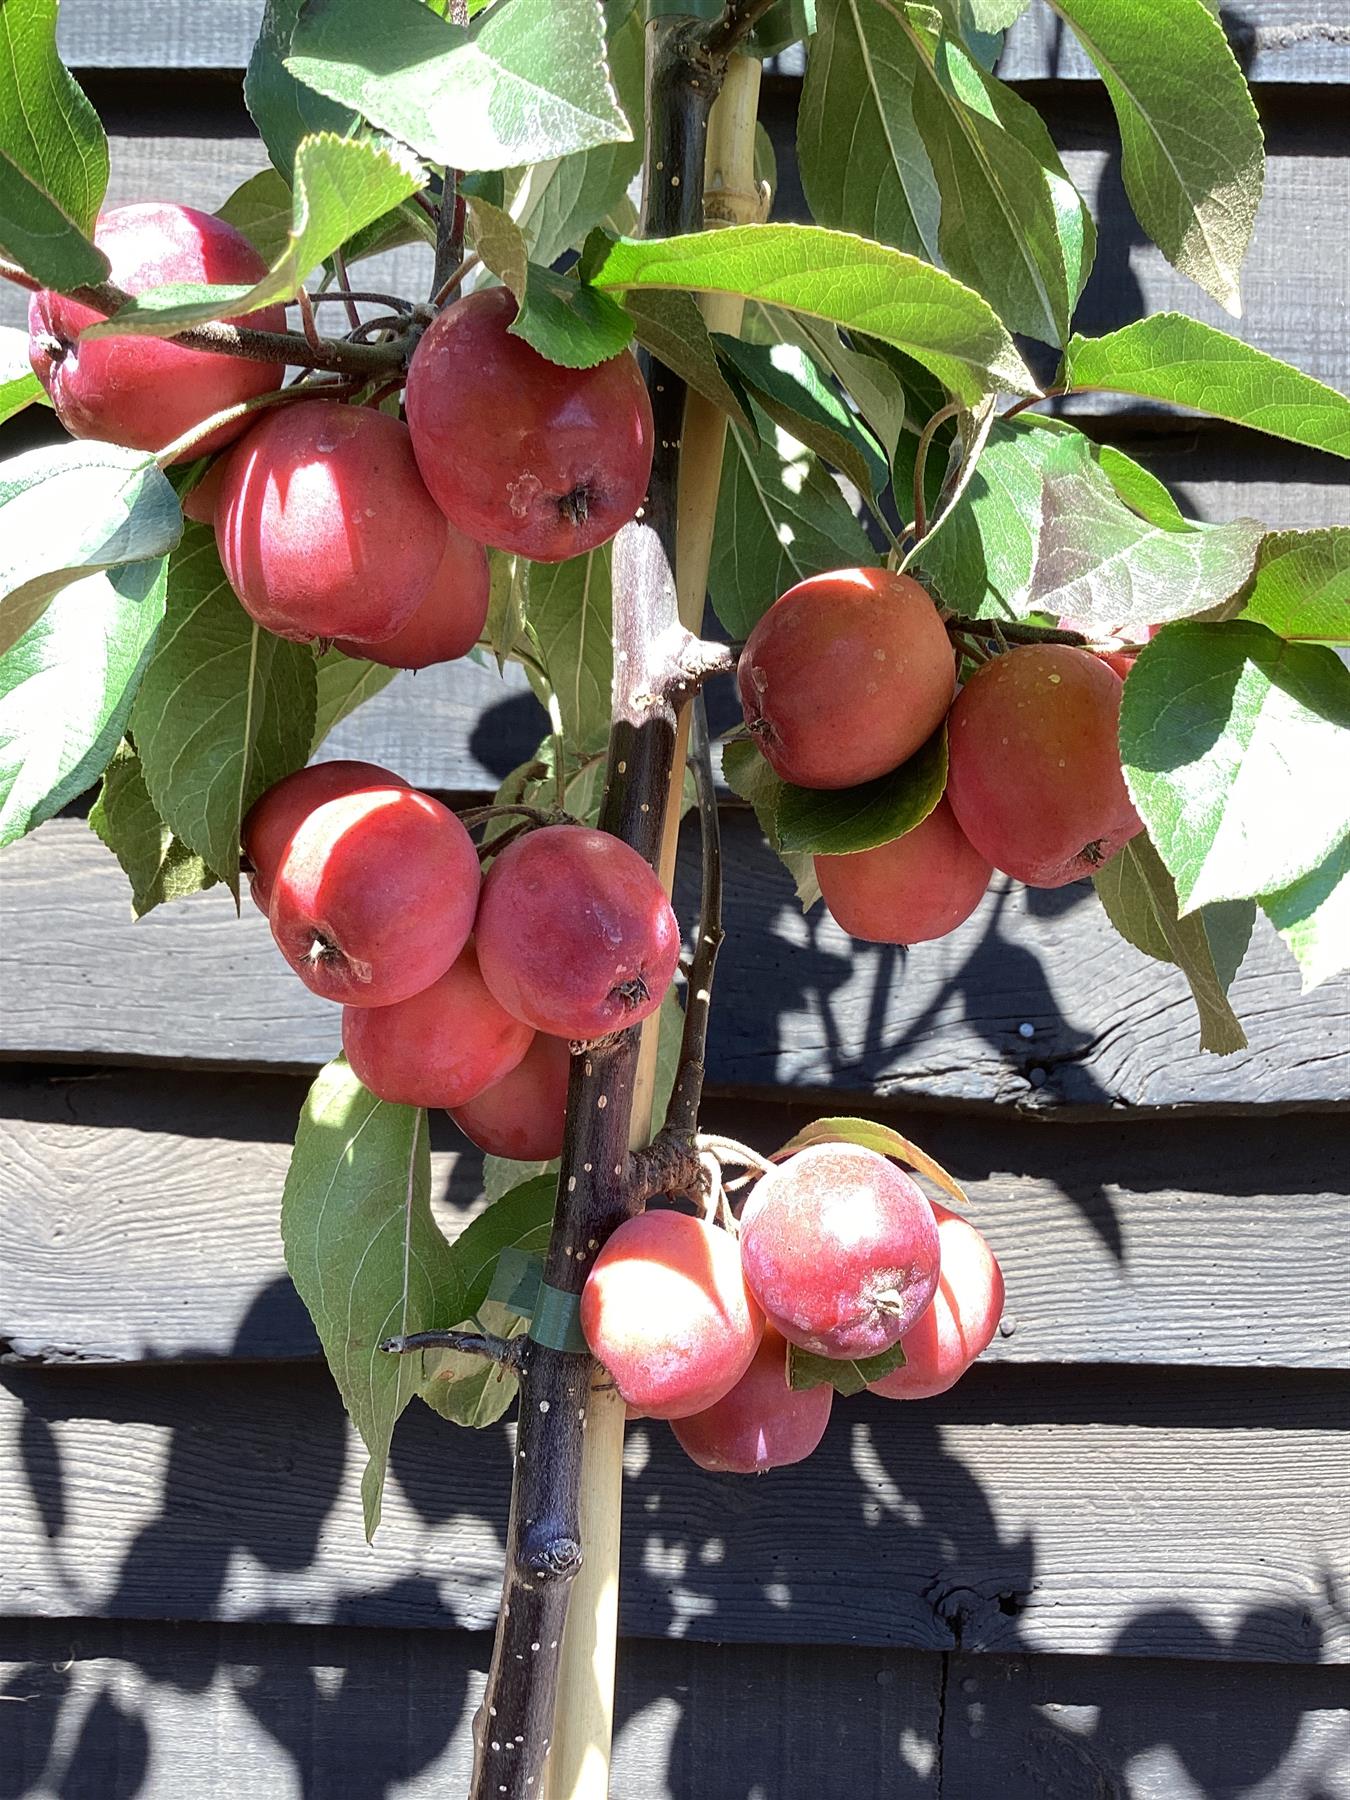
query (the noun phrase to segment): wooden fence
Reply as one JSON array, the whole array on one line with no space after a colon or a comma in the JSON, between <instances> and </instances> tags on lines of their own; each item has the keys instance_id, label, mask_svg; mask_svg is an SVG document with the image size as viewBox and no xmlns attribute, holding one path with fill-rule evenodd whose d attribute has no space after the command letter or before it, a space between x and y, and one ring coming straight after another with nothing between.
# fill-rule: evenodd
<instances>
[{"instance_id":1,"label":"wooden fence","mask_svg":"<svg viewBox=\"0 0 1350 1800\"><path fill-rule=\"evenodd\" d=\"M996 891L960 933L912 954L855 947L817 913L804 920L749 816L727 796L728 930L710 1058L712 1120L767 1149L823 1110L892 1118L962 1177L1008 1275L1008 1316L987 1361L948 1397L919 1405L843 1402L815 1459L756 1483L701 1474L659 1426L634 1427L629 1446L615 1800L1107 1800L1340 1800L1350 1767L1350 1282L1350 1010L1343 980L1306 995L1276 939L1258 929L1235 989L1252 1047L1224 1061L1202 1056L1183 981L1114 939L1087 892ZM285 976L261 919L212 893L129 924L124 878L75 810L4 853L0 1293L0 1799L441 1800L462 1791L495 1610L510 1465L507 1430L459 1433L415 1407L398 1430L381 1535L364 1545L357 1488L362 1460L282 1265L276 1214L294 1121L310 1074L337 1048L337 1015ZM1271 154L1267 198L1246 274L1243 336L1350 389L1348 0L1254 0L1223 15L1254 84ZM262 161L239 95L259 0L64 0L63 43L113 137L113 201L163 196L214 207ZM1091 332L1158 306L1221 317L1141 242L1122 192L1105 93L1038 7L1014 31L1003 67L1041 107L1104 220L1102 247L1079 320ZM538 741L542 717L524 688L467 665L401 678L335 733L330 752L381 762L453 800L482 798ZM1092 427L1142 457L1198 516L1316 526L1350 516L1343 462L1155 409L1110 405ZM479 1161L445 1123L432 1126L436 1202L451 1227L477 1204ZM790 57L766 85L786 217L800 205L790 158L797 83ZM26 415L3 434L10 451L49 427Z\"/></svg>"}]
</instances>

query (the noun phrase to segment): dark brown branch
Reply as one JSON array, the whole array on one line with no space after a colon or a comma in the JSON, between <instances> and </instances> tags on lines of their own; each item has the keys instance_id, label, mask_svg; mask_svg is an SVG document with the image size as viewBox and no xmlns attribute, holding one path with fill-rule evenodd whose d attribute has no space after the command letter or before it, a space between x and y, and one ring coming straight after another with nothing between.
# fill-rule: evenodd
<instances>
[{"instance_id":1,"label":"dark brown branch","mask_svg":"<svg viewBox=\"0 0 1350 1800\"><path fill-rule=\"evenodd\" d=\"M502 1605L487 1686L475 1727L477 1753L469 1800L536 1800L550 1742L570 1584L581 1563L580 1485L587 1402L599 1368L588 1355L555 1349L530 1339L524 1355ZM680 627L673 571L677 482L685 393L679 378L655 362L648 372L657 446L648 496L640 518L619 531L612 563L615 672L607 783L598 824L657 862L673 772L679 678L671 679L690 638ZM636 1026L574 1055L569 1084L566 1133L544 1284L578 1296L593 1258L612 1230L640 1205L628 1147L640 1035ZM700 229L706 121L717 86L687 47L688 20L657 21L649 30L643 233L657 237Z\"/></svg>"},{"instance_id":2,"label":"dark brown branch","mask_svg":"<svg viewBox=\"0 0 1350 1800\"><path fill-rule=\"evenodd\" d=\"M437 235L431 289L434 304L441 305L454 292L452 273L462 263L466 212L464 197L459 191L457 169L446 168L437 215Z\"/></svg>"},{"instance_id":3,"label":"dark brown branch","mask_svg":"<svg viewBox=\"0 0 1350 1800\"><path fill-rule=\"evenodd\" d=\"M677 1074L661 1138L669 1138L693 1154L705 1072L706 1039L716 961L725 934L722 923L722 864L719 815L705 710L701 696L695 703L691 726L690 760L695 778L701 842L701 900L697 939L689 972L684 1025Z\"/></svg>"},{"instance_id":4,"label":"dark brown branch","mask_svg":"<svg viewBox=\"0 0 1350 1800\"><path fill-rule=\"evenodd\" d=\"M1001 620L968 618L958 615L947 615L943 621L949 635L972 638L981 641L996 641L1001 638L1010 644L1060 644L1113 653L1137 647L1118 639L1092 639L1080 631Z\"/></svg>"},{"instance_id":5,"label":"dark brown branch","mask_svg":"<svg viewBox=\"0 0 1350 1800\"><path fill-rule=\"evenodd\" d=\"M723 58L735 51L748 37L761 17L770 9L775 0L728 0L723 12L708 28L703 40L705 49L711 56Z\"/></svg>"},{"instance_id":6,"label":"dark brown branch","mask_svg":"<svg viewBox=\"0 0 1350 1800\"><path fill-rule=\"evenodd\" d=\"M360 345L323 339L312 345L302 334L265 331L215 320L190 327L167 340L188 348L258 360L288 363L311 369L358 375L378 375L405 364L416 339L412 332L382 345ZM132 298L110 283L72 290L70 297L110 318Z\"/></svg>"},{"instance_id":7,"label":"dark brown branch","mask_svg":"<svg viewBox=\"0 0 1350 1800\"><path fill-rule=\"evenodd\" d=\"M429 1330L385 1339L379 1346L381 1351L389 1354L400 1355L432 1349L446 1349L461 1353L481 1356L501 1366L517 1369L522 1362L524 1339L502 1339L489 1334L450 1330Z\"/></svg>"}]
</instances>

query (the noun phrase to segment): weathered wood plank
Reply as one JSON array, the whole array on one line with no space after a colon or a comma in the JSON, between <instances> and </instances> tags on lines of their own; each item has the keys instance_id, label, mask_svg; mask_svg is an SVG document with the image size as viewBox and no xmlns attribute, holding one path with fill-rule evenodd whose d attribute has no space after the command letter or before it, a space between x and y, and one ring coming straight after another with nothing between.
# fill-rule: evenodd
<instances>
[{"instance_id":1,"label":"weathered wood plank","mask_svg":"<svg viewBox=\"0 0 1350 1800\"><path fill-rule=\"evenodd\" d=\"M936 1401L911 1406L867 1398L840 1404L822 1447L809 1461L757 1483L708 1476L686 1461L663 1426L635 1426L626 1455L622 1628L626 1634L734 1641L879 1644L905 1648L1190 1658L1204 1636L1220 1658L1282 1662L1350 1661L1350 1619L1338 1600L1350 1575L1344 1520L1350 1493L1349 1387L1344 1376L1169 1373L1149 1382L1136 1371L1061 1371L1051 1389L1040 1372L988 1368ZM495 1610L511 1447L505 1428L447 1438L452 1427L416 1406L400 1425L375 1555L361 1538L358 1450L324 1371L299 1364L267 1369L5 1373L0 1495L9 1548L0 1577L0 1614L488 1627ZM1147 1643L1131 1628L1148 1617Z\"/></svg>"},{"instance_id":2,"label":"weathered wood plank","mask_svg":"<svg viewBox=\"0 0 1350 1800\"><path fill-rule=\"evenodd\" d=\"M1126 1659L1089 1662L1071 1658L950 1658L945 1694L942 1770L944 1792L957 1796L997 1793L1016 1799L1193 1800L1240 1793L1255 1800L1327 1800L1342 1793L1350 1759L1350 1721L1342 1673L1196 1661L1193 1665ZM1208 1658L1214 1648L1204 1632L1195 1632L1195 1656ZM1131 1628L1145 1643L1151 1626L1143 1618ZM1248 1624L1239 1624L1234 1635L1239 1642Z\"/></svg>"},{"instance_id":3,"label":"weathered wood plank","mask_svg":"<svg viewBox=\"0 0 1350 1800\"><path fill-rule=\"evenodd\" d=\"M906 1110L896 1123L965 1182L974 1218L993 1241L1009 1291L1004 1332L986 1354L991 1361L1350 1368L1350 1195L1345 1190L1344 1121L1316 1114L1274 1123L1266 1118L1135 1120L1049 1129L1037 1122ZM0 1343L7 1361L117 1362L317 1357L315 1335L285 1276L276 1222L291 1136L304 1083L279 1077L154 1076L127 1071L0 1081L0 1166L7 1172L0 1201ZM480 1159L439 1115L432 1122L434 1204L452 1236L478 1207ZM704 1124L772 1152L808 1120L808 1108L713 1101ZM1197 1280L1196 1253L1203 1246L1204 1281Z\"/></svg>"},{"instance_id":4,"label":"weathered wood plank","mask_svg":"<svg viewBox=\"0 0 1350 1800\"><path fill-rule=\"evenodd\" d=\"M999 885L960 931L911 953L852 944L819 909L803 919L784 872L766 848L748 811L724 814L729 946L723 958L709 1052L710 1081L719 1089L870 1094L882 1099L1095 1107L1313 1105L1343 1102L1350 1093L1349 981L1342 978L1302 996L1292 962L1272 932L1259 926L1233 994L1252 1048L1222 1060L1201 1053L1190 1001L1179 974L1143 957L1115 936L1089 890L1032 891ZM222 890L164 906L133 926L119 867L81 821L57 819L5 852L3 895L6 928L0 966L9 1001L0 1029L0 1059L183 1062L305 1070L330 1058L339 1043L339 1013L286 974L261 917L247 904L238 920ZM696 913L686 858L676 908L687 923Z\"/></svg>"},{"instance_id":5,"label":"weathered wood plank","mask_svg":"<svg viewBox=\"0 0 1350 1800\"><path fill-rule=\"evenodd\" d=\"M1121 187L1115 140L1104 109L1100 125L1074 134L1064 159L1100 221L1098 261L1079 309L1078 329L1091 333L1109 330L1146 312L1176 309L1207 320L1345 391L1350 388L1350 346L1340 323L1350 302L1350 277L1345 258L1325 253L1326 222L1350 213L1350 158L1294 140L1284 152L1280 127L1272 128L1264 202L1243 273L1244 317L1234 322L1145 242ZM173 116L158 135L147 135L143 116L124 117L106 107L113 148L109 205L148 196L182 200L211 210L237 185L266 164L260 141L247 135L236 97L225 90L217 112L208 97L194 96L188 117ZM403 249L361 266L376 287L423 294L429 282L429 252L422 246ZM767 115L782 154L783 193L779 216L801 215L791 161L791 95L774 95ZM23 293L6 284L0 288L0 323L21 323L26 303ZM1148 412L1138 402L1080 400L1083 411Z\"/></svg>"},{"instance_id":6,"label":"weathered wood plank","mask_svg":"<svg viewBox=\"0 0 1350 1800\"><path fill-rule=\"evenodd\" d=\"M0 1760L11 1788L39 1800L72 1791L62 1784L77 1767L84 1792L162 1800L227 1793L232 1800L299 1800L302 1795L348 1800L443 1800L466 1790L472 1754L471 1726L491 1646L486 1634L245 1625L223 1627L35 1620L0 1626L0 1707ZM838 1648L826 1659L810 1648L626 1640L620 1647L611 1791L627 1800L669 1800L705 1794L714 1769L718 1800L749 1800L781 1771L792 1770L793 1791L850 1800L938 1800L935 1752L943 1658L916 1652ZM1320 1671L1260 1671L1283 1692L1320 1677Z\"/></svg>"},{"instance_id":7,"label":"weathered wood plank","mask_svg":"<svg viewBox=\"0 0 1350 1800\"><path fill-rule=\"evenodd\" d=\"M58 41L66 60L76 68L240 70L247 60L262 10L262 0L217 0L209 7L182 4L180 0L121 0L115 9L93 0L63 0ZM1252 82L1350 83L1350 25L1340 0L1325 0L1315 9L1305 0L1260 0L1260 7L1223 5L1220 13L1234 48ZM1009 32L999 69L1005 80L1078 82L1095 78L1095 71L1069 32L1041 0ZM777 60L784 73L799 73L803 61L799 49Z\"/></svg>"}]
</instances>

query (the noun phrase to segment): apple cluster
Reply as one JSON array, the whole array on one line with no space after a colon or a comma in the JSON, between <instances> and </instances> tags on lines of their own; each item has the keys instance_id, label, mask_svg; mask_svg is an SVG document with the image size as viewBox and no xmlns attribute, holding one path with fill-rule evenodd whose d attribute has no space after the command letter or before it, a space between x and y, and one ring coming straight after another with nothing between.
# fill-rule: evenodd
<instances>
[{"instance_id":1,"label":"apple cluster","mask_svg":"<svg viewBox=\"0 0 1350 1800\"><path fill-rule=\"evenodd\" d=\"M675 975L679 930L664 889L648 864L622 840L578 824L543 825L507 842L481 877L479 854L461 820L444 805L376 765L348 761L313 764L283 779L258 800L243 821L242 848L252 866L251 891L285 959L310 990L343 1006L342 1041L349 1062L364 1085L381 1100L446 1109L473 1143L490 1153L519 1160L550 1160L562 1147L571 1045L606 1036L655 1012Z\"/></svg>"},{"instance_id":2,"label":"apple cluster","mask_svg":"<svg viewBox=\"0 0 1350 1800\"><path fill-rule=\"evenodd\" d=\"M650 1210L620 1225L596 1256L581 1297L581 1322L588 1344L614 1382L632 1417L667 1419L684 1450L705 1469L755 1474L804 1459L817 1447L827 1426L835 1389L827 1379L805 1389L791 1385L791 1348L830 1360L864 1364L900 1345L905 1360L866 1385L885 1398L922 1399L947 1391L992 1341L1005 1298L1001 1270L982 1234L962 1216L930 1201L910 1176L877 1151L848 1143L822 1143L797 1151L759 1178L742 1209L736 1233L676 1209Z\"/></svg>"},{"instance_id":3,"label":"apple cluster","mask_svg":"<svg viewBox=\"0 0 1350 1800\"><path fill-rule=\"evenodd\" d=\"M221 561L234 592L254 621L281 638L334 644L344 652L393 667L415 669L462 656L482 635L490 596L486 545L542 561L560 561L597 547L634 515L645 496L654 448L651 406L636 359L628 350L590 369L562 369L510 332L518 308L509 290L478 290L441 311L423 333L408 367L401 418L379 408L298 392L283 405L242 414L189 444L179 460L221 452L184 505L190 517L214 527ZM81 339L100 314L66 296L42 291L30 303L30 359L62 422L73 435L161 451L215 416L281 389L285 366L133 334ZM176 204L140 204L109 210L98 219L94 240L109 258L111 282L131 294L174 283L255 284L267 267L246 237L225 221ZM227 322L273 332L286 326L283 306Z\"/></svg>"},{"instance_id":4,"label":"apple cluster","mask_svg":"<svg viewBox=\"0 0 1350 1800\"><path fill-rule=\"evenodd\" d=\"M1029 886L1057 887L1092 874L1143 828L1125 787L1116 741L1125 667L1080 647L1058 643L1023 644L978 666L957 692L955 658L941 617L929 594L910 577L870 568L835 571L802 582L778 598L752 630L738 664L738 689L749 733L776 774L787 783L818 790L850 788L889 775L914 754L946 719L949 763L946 791L931 812L907 834L869 850L815 857L815 872L826 906L838 924L857 939L909 945L947 935L974 912L996 868Z\"/></svg>"}]
</instances>

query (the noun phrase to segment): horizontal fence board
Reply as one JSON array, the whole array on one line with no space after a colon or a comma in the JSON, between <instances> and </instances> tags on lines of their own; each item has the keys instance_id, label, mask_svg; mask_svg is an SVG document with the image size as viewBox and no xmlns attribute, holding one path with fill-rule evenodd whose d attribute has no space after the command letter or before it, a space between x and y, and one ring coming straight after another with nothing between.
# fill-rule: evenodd
<instances>
[{"instance_id":1,"label":"horizontal fence board","mask_svg":"<svg viewBox=\"0 0 1350 1800\"><path fill-rule=\"evenodd\" d=\"M173 1626L80 1620L0 1622L0 1759L9 1787L37 1800L68 1794L61 1780L78 1767L83 1793L177 1800L189 1794L241 1800L444 1800L467 1791L472 1755L472 1716L481 1698L491 1643L486 1634L266 1626ZM838 1800L938 1800L936 1750L944 1659L916 1652L837 1647L826 1659L810 1648L626 1640L619 1648L610 1790L625 1800L682 1800L711 1793L709 1775L716 1770L716 1800L754 1800L777 1771L792 1771L793 1792ZM1296 1692L1323 1671L1258 1671L1258 1691Z\"/></svg>"},{"instance_id":2,"label":"horizontal fence board","mask_svg":"<svg viewBox=\"0 0 1350 1800\"><path fill-rule=\"evenodd\" d=\"M838 1404L822 1447L806 1462L759 1481L707 1475L685 1459L664 1425L635 1425L626 1450L621 1627L626 1634L729 1641L884 1644L902 1648L1189 1658L1203 1639L1220 1659L1285 1662L1350 1661L1350 1617L1338 1600L1350 1578L1350 1432L1350 1383L1344 1376L1061 1371L1052 1386L1035 1370L979 1368L951 1393L921 1405L862 1398ZM0 1509L8 1525L0 1614L488 1628L495 1615L512 1448L504 1426L447 1440L454 1427L414 1405L396 1433L381 1530L372 1554L359 1523L361 1455L325 1371L300 1364L269 1369L3 1372Z\"/></svg>"},{"instance_id":3,"label":"horizontal fence board","mask_svg":"<svg viewBox=\"0 0 1350 1800\"><path fill-rule=\"evenodd\" d=\"M209 7L176 0L120 0L115 9L98 0L63 0L58 41L68 63L77 68L241 70L247 60L262 12L262 0L214 0ZM1251 82L1350 84L1350 27L1342 0L1323 0L1315 8L1306 0L1259 0L1259 5L1222 6L1221 17L1235 51ZM1096 71L1069 31L1041 0L1010 30L998 68L1009 81L1082 81L1096 78ZM776 63L786 73L800 73L803 51L796 46Z\"/></svg>"},{"instance_id":4,"label":"horizontal fence board","mask_svg":"<svg viewBox=\"0 0 1350 1800\"><path fill-rule=\"evenodd\" d=\"M727 929L708 1055L709 1081L722 1090L869 1094L891 1100L1090 1107L1320 1105L1343 1102L1350 1093L1350 981L1342 976L1305 995L1288 952L1261 922L1232 992L1253 1047L1224 1059L1201 1053L1192 1005L1180 974L1148 959L1117 937L1087 887L1048 891L996 885L971 920L948 938L910 951L852 944L819 907L803 918L785 873L764 844L748 810L723 812ZM0 1059L177 1062L298 1069L328 1061L339 1045L340 1014L286 971L260 914L246 901L238 919L222 889L166 905L133 924L122 871L82 820L53 821L6 851L0 888L6 926L0 966L9 1001L0 1027ZM676 908L688 928L697 914L692 859L683 858Z\"/></svg>"},{"instance_id":5,"label":"horizontal fence board","mask_svg":"<svg viewBox=\"0 0 1350 1800\"><path fill-rule=\"evenodd\" d=\"M1008 1800L1191 1800L1241 1791L1245 1800L1338 1800L1350 1753L1350 1727L1338 1671L1303 1667L1100 1659L971 1657L836 1646L826 1658L810 1648L627 1640L619 1644L612 1791L628 1800L705 1800L740 1800L811 1794L817 1800L937 1800L996 1792ZM263 1626L167 1625L89 1620L0 1623L0 1760L11 1788L37 1800L57 1800L77 1772L84 1792L179 1800L187 1793L241 1800L301 1800L302 1795L341 1795L344 1800L442 1800L468 1786L472 1713L481 1695L491 1641L483 1634Z\"/></svg>"},{"instance_id":6,"label":"horizontal fence board","mask_svg":"<svg viewBox=\"0 0 1350 1800\"><path fill-rule=\"evenodd\" d=\"M1340 1118L1134 1120L1048 1128L1039 1122L906 1110L895 1123L965 1184L974 1219L998 1253L1008 1286L1004 1330L985 1355L990 1362L1350 1368L1350 1206ZM130 1072L0 1081L0 1267L0 1355L21 1362L104 1362L318 1357L313 1329L284 1272L277 1220L290 1143L304 1083L277 1077L152 1076ZM479 1208L481 1161L440 1114L432 1118L433 1204L450 1236ZM714 1101L703 1110L704 1129L732 1134L766 1153L778 1148L811 1117L806 1108Z\"/></svg>"},{"instance_id":7,"label":"horizontal fence board","mask_svg":"<svg viewBox=\"0 0 1350 1800\"><path fill-rule=\"evenodd\" d=\"M1071 1658L973 1658L957 1654L949 1659L943 1718L942 1792L957 1799L995 1794L1016 1800L1205 1800L1241 1795L1244 1800L1340 1800L1350 1789L1350 1718L1341 1671L1120 1660L1088 1662ZM1199 1635L1195 1655L1208 1653Z\"/></svg>"},{"instance_id":8,"label":"horizontal fence board","mask_svg":"<svg viewBox=\"0 0 1350 1800\"><path fill-rule=\"evenodd\" d=\"M1079 308L1075 326L1089 335L1107 331L1149 312L1175 309L1206 320L1344 391L1350 390L1350 344L1342 325L1350 302L1350 259L1327 252L1327 224L1350 213L1350 156L1332 154L1335 142L1309 147L1301 133L1283 149L1281 128L1272 128L1264 199L1242 275L1244 315L1233 321L1146 242L1123 192L1115 140L1103 102L1101 125L1066 127L1065 164L1100 222L1097 262ZM108 204L148 198L174 199L212 210L241 182L265 166L265 152L241 115L236 96L224 90L214 111L210 96L194 99L186 117L169 111L158 133L147 134L143 108L125 117L107 107L113 161ZM361 283L422 296L430 283L430 250L415 245L360 264ZM793 159L793 94L771 94L765 106L783 171L779 216L800 216L801 200ZM1137 401L1087 395L1076 403L1079 414L1156 414L1159 410ZM5 283L0 286L0 323L19 324L25 316L26 295ZM1045 349L1040 355L1046 380L1053 374L1054 354Z\"/></svg>"}]
</instances>

